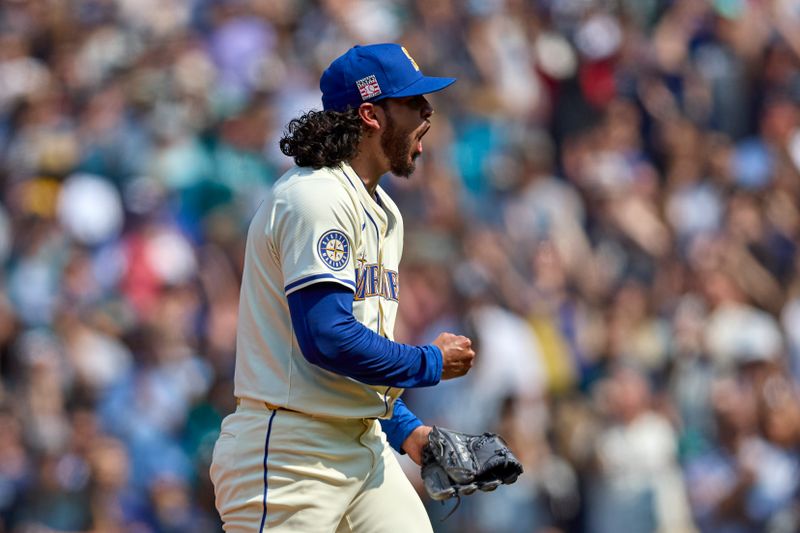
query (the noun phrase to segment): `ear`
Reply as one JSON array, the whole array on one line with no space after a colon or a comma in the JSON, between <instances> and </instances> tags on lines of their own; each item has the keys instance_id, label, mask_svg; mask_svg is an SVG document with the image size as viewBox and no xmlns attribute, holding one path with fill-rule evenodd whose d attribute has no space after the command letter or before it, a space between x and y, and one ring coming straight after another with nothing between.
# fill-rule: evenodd
<instances>
[{"instance_id":1,"label":"ear","mask_svg":"<svg viewBox=\"0 0 800 533\"><path fill-rule=\"evenodd\" d=\"M384 121L384 117L383 115L384 111L382 108L371 103L363 103L359 108L359 114L367 130L380 130Z\"/></svg>"}]
</instances>

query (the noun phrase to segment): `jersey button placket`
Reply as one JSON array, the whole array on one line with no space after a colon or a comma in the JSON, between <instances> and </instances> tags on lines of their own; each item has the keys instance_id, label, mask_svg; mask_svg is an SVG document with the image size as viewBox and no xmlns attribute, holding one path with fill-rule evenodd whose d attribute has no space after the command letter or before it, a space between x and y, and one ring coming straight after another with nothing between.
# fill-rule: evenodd
<instances>
[{"instance_id":1,"label":"jersey button placket","mask_svg":"<svg viewBox=\"0 0 800 533\"><path fill-rule=\"evenodd\" d=\"M383 290L380 286L377 297L378 313L379 318L378 323L379 329L378 333L385 338L389 338L385 330L385 324L383 308ZM380 228L381 232L381 237L379 241L378 254L378 262L380 270L379 275L380 282L382 285L384 279L383 270L384 266L383 259L383 244L386 238L387 227L383 226ZM391 387L387 387L383 395L384 406L386 404L388 412L389 400L389 392L391 391Z\"/></svg>"}]
</instances>

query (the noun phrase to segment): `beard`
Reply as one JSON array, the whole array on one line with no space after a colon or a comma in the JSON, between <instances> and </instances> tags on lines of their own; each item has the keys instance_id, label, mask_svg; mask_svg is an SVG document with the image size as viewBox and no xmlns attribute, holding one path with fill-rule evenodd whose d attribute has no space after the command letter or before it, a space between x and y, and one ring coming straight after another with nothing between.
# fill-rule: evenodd
<instances>
[{"instance_id":1,"label":"beard","mask_svg":"<svg viewBox=\"0 0 800 533\"><path fill-rule=\"evenodd\" d=\"M387 121L386 128L381 136L380 142L382 150L389 160L390 170L394 175L407 178L413 173L416 167L415 160L418 154L414 154L410 158L412 142L408 134L398 130L392 117L388 112L386 113Z\"/></svg>"}]
</instances>

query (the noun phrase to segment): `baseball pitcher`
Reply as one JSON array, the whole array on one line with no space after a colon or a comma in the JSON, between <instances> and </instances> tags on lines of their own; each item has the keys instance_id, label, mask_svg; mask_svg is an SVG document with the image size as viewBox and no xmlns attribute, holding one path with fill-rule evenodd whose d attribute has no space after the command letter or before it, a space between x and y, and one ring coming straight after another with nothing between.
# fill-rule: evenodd
<instances>
[{"instance_id":1,"label":"baseball pitcher","mask_svg":"<svg viewBox=\"0 0 800 533\"><path fill-rule=\"evenodd\" d=\"M399 399L404 388L436 385L439 381L464 375L472 366L474 355L469 338L442 332L430 346L409 346L392 341L400 293L399 266L403 244L403 217L378 182L386 172L409 177L423 148L422 139L431 126L432 107L424 95L444 89L456 80L424 76L407 50L395 43L354 47L332 62L321 78L323 111L311 111L290 122L279 146L297 164L276 182L269 198L259 207L248 230L239 315L235 377L236 411L224 419L210 470L217 506L227 532L339 532L400 533L432 531L425 509L388 446L420 463L430 430Z\"/></svg>"}]
</instances>

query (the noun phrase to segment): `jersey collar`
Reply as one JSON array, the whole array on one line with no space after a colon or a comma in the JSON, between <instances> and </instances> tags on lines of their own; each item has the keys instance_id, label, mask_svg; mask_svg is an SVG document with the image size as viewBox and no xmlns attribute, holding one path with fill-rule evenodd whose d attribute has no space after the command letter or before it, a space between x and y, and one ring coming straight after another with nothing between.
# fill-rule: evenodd
<instances>
[{"instance_id":1,"label":"jersey collar","mask_svg":"<svg viewBox=\"0 0 800 533\"><path fill-rule=\"evenodd\" d=\"M365 185L353 168L346 162L341 162L340 168L345 178L357 192L362 201L366 202L370 205L373 212L378 215L384 224L386 224L387 219L384 207L379 203L369 193ZM376 197L383 199L387 197L379 184L376 188Z\"/></svg>"}]
</instances>

